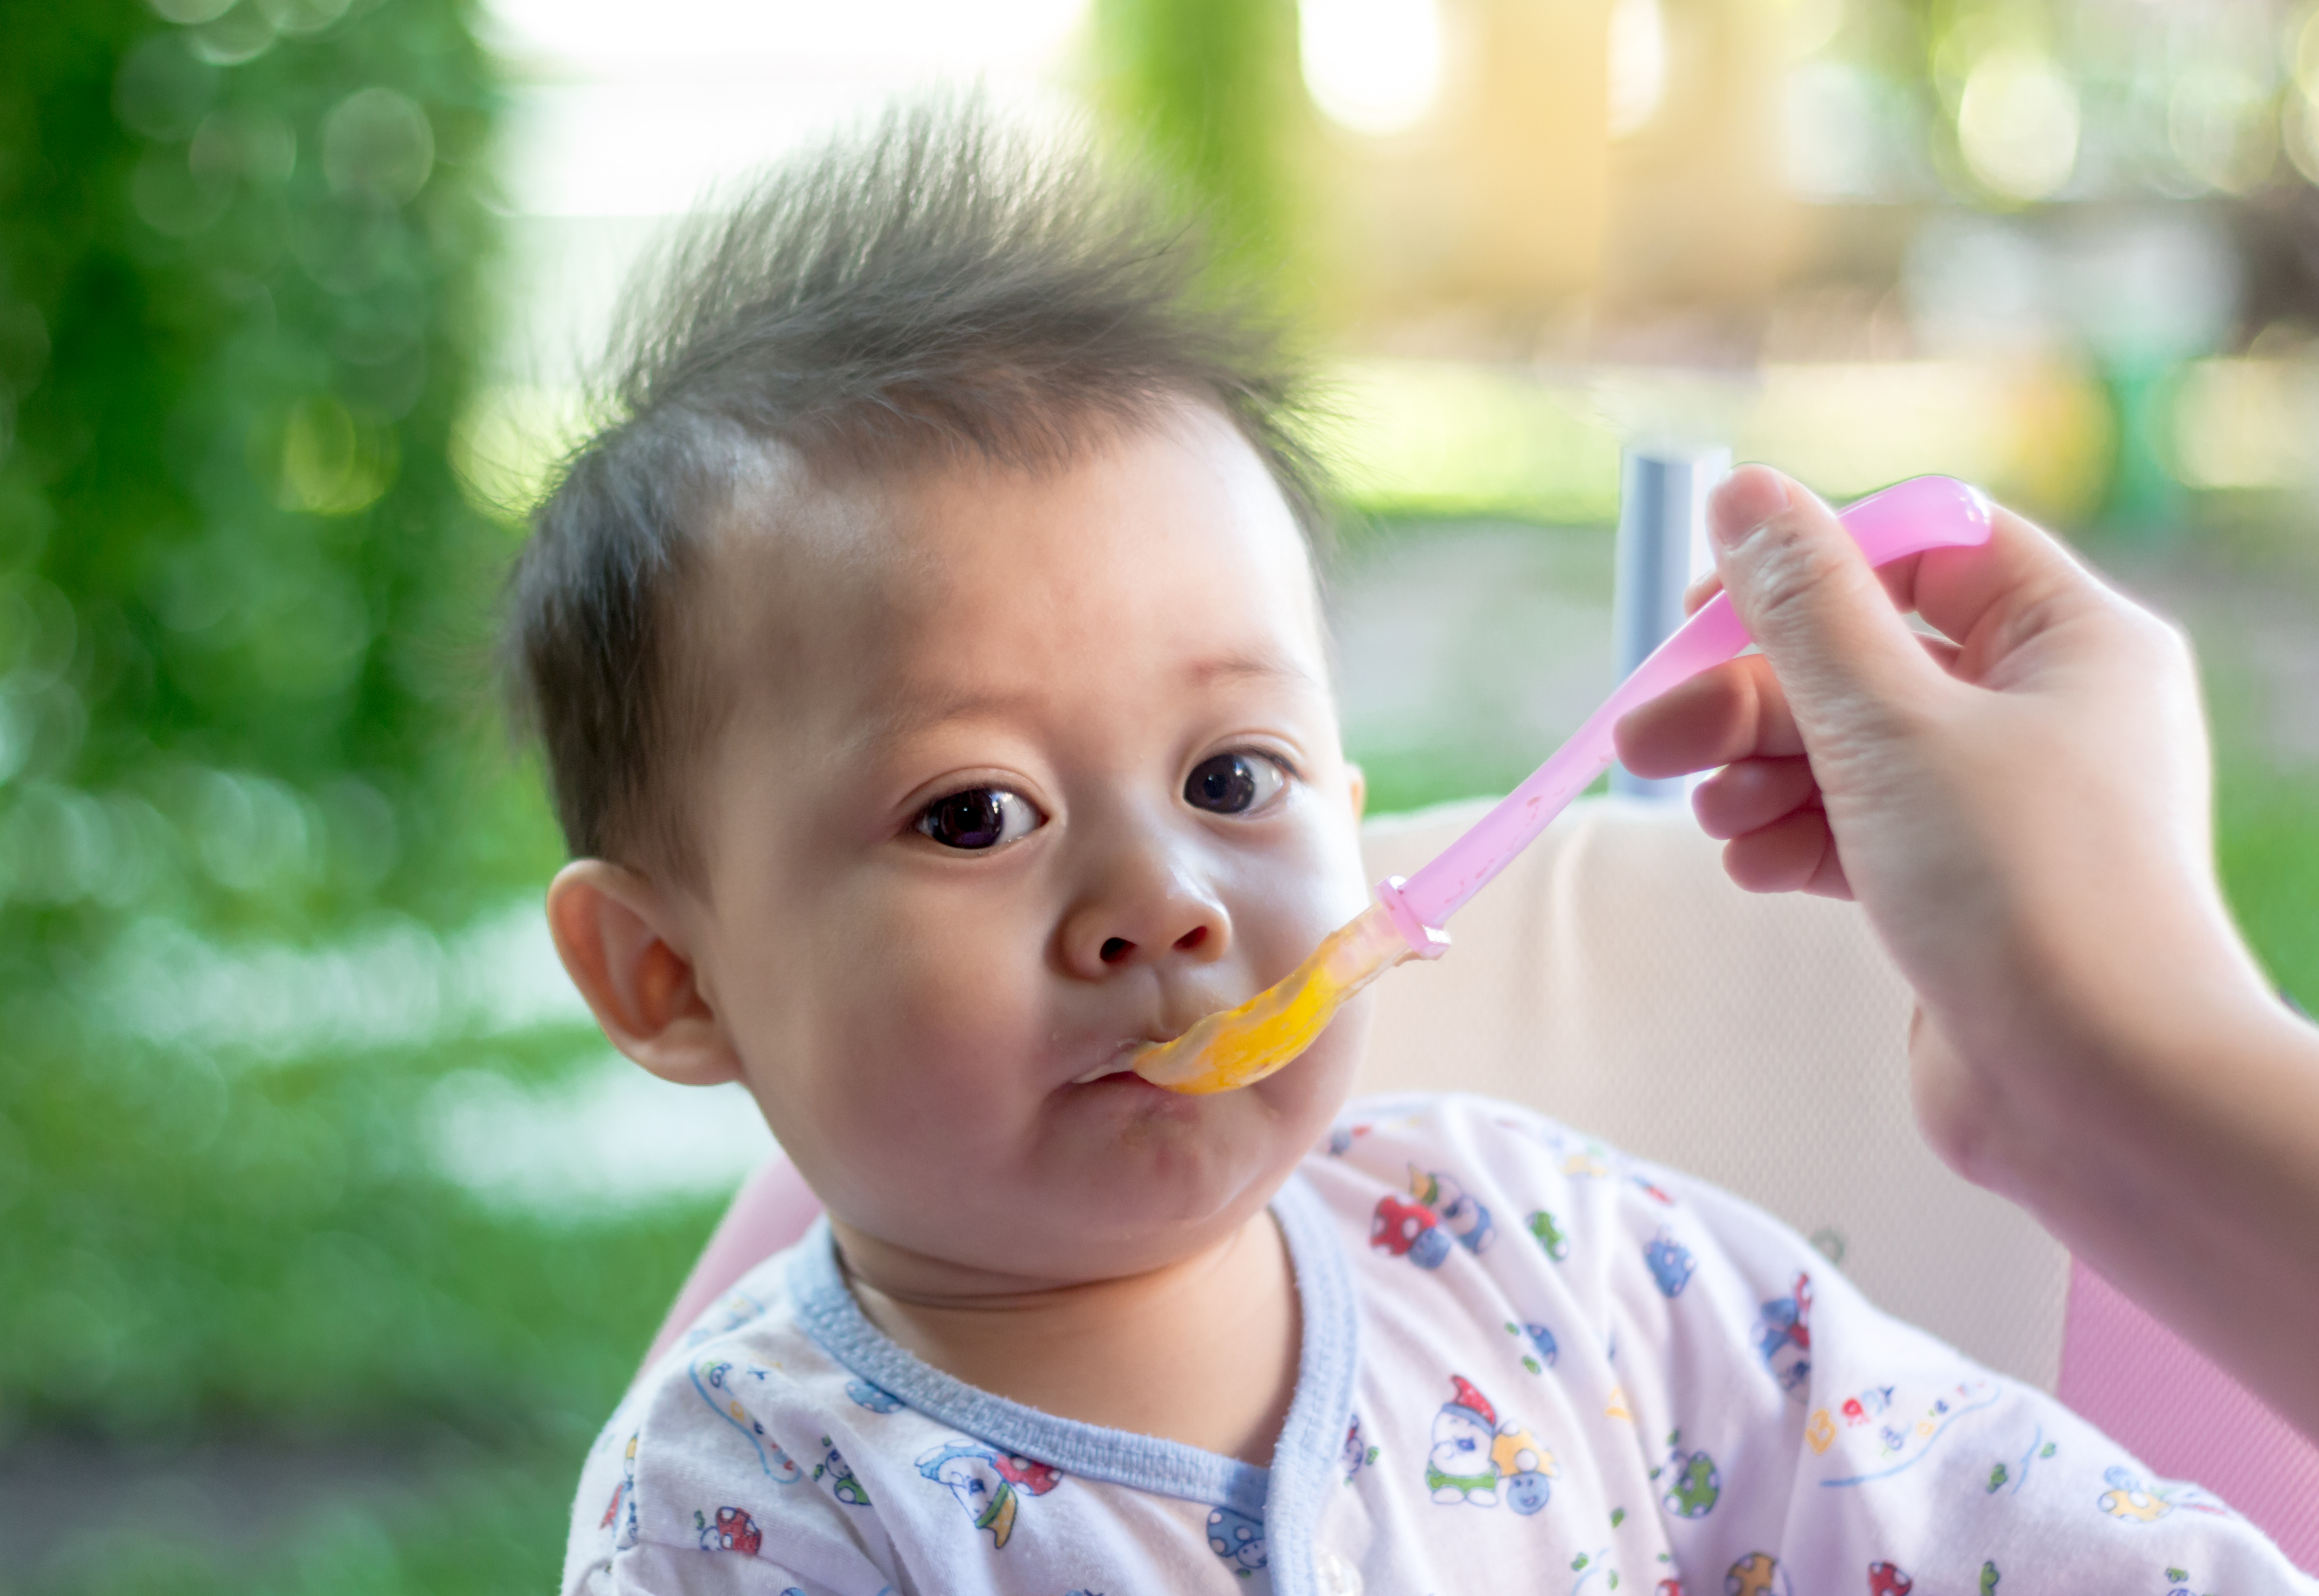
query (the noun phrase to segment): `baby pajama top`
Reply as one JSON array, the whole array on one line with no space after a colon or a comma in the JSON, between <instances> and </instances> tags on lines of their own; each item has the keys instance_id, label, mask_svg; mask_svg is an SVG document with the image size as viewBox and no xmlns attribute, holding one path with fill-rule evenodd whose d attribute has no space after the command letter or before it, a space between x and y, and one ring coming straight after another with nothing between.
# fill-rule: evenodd
<instances>
[{"instance_id":1,"label":"baby pajama top","mask_svg":"<svg viewBox=\"0 0 2319 1596\"><path fill-rule=\"evenodd\" d=\"M918 1361L868 1322L842 1281L826 1221L749 1276L628 1393L585 1464L565 1564L565 1591L1168 1596L1189 1592L1416 1596L1538 1591L1571 1596L2015 1596L2066 1591L2183 1596L2318 1590L2255 1529L2198 1488L2160 1479L2054 1401L1881 1313L1793 1231L1725 1192L1629 1158L1527 1110L1471 1096L1401 1096L1358 1100L1273 1202L1301 1294L1303 1348L1293 1405L1268 1469L1156 1438L1058 1418L980 1392Z\"/></svg>"}]
</instances>

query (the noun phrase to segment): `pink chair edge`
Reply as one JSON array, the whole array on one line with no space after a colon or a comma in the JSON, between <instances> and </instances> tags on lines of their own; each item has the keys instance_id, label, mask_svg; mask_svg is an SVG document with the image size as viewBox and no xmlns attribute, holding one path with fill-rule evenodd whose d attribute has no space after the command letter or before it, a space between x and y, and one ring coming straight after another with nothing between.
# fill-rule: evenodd
<instances>
[{"instance_id":1,"label":"pink chair edge","mask_svg":"<svg viewBox=\"0 0 2319 1596\"><path fill-rule=\"evenodd\" d=\"M2306 1572L2319 1573L2319 1447L2199 1352L2081 1261L2072 1260L2057 1396L2164 1477L2196 1481L2270 1536L2289 1560Z\"/></svg>"},{"instance_id":2,"label":"pink chair edge","mask_svg":"<svg viewBox=\"0 0 2319 1596\"><path fill-rule=\"evenodd\" d=\"M651 1368L679 1339L689 1327L752 1267L799 1240L820 1210L820 1204L787 1156L777 1152L755 1170L738 1190L688 1276L654 1339L642 1366Z\"/></svg>"}]
</instances>

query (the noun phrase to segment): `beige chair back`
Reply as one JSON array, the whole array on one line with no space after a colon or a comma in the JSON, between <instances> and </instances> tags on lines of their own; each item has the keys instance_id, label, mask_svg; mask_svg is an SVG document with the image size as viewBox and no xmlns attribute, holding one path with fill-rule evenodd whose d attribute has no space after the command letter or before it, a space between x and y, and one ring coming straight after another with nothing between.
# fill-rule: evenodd
<instances>
[{"instance_id":1,"label":"beige chair back","mask_svg":"<svg viewBox=\"0 0 2319 1596\"><path fill-rule=\"evenodd\" d=\"M2059 1371L2071 1260L2065 1249L2018 1209L1954 1175L1927 1150L1913 1122L1904 1043L1910 996L1855 906L1792 895L1754 897L1732 886L1684 805L1593 798L1576 805L1455 920L1452 950L1437 963L1404 965L1378 983L1375 1034L1359 1089L1465 1089L1528 1104L1628 1150L1715 1181L1761 1205L1813 1240L1876 1302L1992 1366L2053 1391ZM1363 843L1372 879L1415 870L1486 806L1470 803L1370 822Z\"/></svg>"}]
</instances>

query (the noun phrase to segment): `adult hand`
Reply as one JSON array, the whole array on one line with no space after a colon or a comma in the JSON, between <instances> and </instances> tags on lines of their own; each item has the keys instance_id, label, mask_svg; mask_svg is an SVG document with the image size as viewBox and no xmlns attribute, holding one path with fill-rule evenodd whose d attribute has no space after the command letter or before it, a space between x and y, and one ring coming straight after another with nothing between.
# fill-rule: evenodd
<instances>
[{"instance_id":1,"label":"adult hand","mask_svg":"<svg viewBox=\"0 0 2319 1596\"><path fill-rule=\"evenodd\" d=\"M2305 1344L2319 1314L2319 1036L2278 1005L2228 916L2213 869L2209 757L2193 659L2181 634L2105 586L2053 538L2002 509L1985 548L1931 551L1872 573L1825 504L1774 471L1749 465L1719 488L1710 509L1720 582L1762 649L1682 686L1621 724L1620 756L1638 776L1668 776L1721 766L1694 799L1703 828L1727 840L1726 869L1743 888L1856 897L1918 997L1910 1045L1913 1096L1928 1141L1962 1174L2023 1203L2079 1255L2202 1344L2307 1431L2319 1436L2319 1366ZM1900 618L1912 609L1943 636L1923 638Z\"/></svg>"}]
</instances>

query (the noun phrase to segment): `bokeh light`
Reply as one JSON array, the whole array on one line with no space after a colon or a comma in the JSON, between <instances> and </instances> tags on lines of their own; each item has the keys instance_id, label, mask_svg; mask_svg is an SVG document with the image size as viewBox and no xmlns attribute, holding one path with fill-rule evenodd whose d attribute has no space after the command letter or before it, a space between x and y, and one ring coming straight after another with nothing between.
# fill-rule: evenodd
<instances>
[{"instance_id":1,"label":"bokeh light","mask_svg":"<svg viewBox=\"0 0 2319 1596\"><path fill-rule=\"evenodd\" d=\"M1334 122L1356 132L1382 137L1406 131L1426 119L1441 90L1443 41L1437 0L1300 0L1297 6L1299 58L1304 83L1315 105Z\"/></svg>"},{"instance_id":2,"label":"bokeh light","mask_svg":"<svg viewBox=\"0 0 2319 1596\"><path fill-rule=\"evenodd\" d=\"M2016 200L2038 200L2056 193L2069 179L2076 163L2080 126L2078 93L2052 60L2040 52L2015 48L1991 50L1973 65L1965 81L1957 109L1957 135L1961 149L1975 176L1999 194Z\"/></svg>"},{"instance_id":3,"label":"bokeh light","mask_svg":"<svg viewBox=\"0 0 2319 1596\"><path fill-rule=\"evenodd\" d=\"M1613 0L1609 19L1608 93L1610 135L1615 139L1629 135L1647 124L1658 110L1665 93L1667 67L1665 20L1658 0Z\"/></svg>"}]
</instances>

